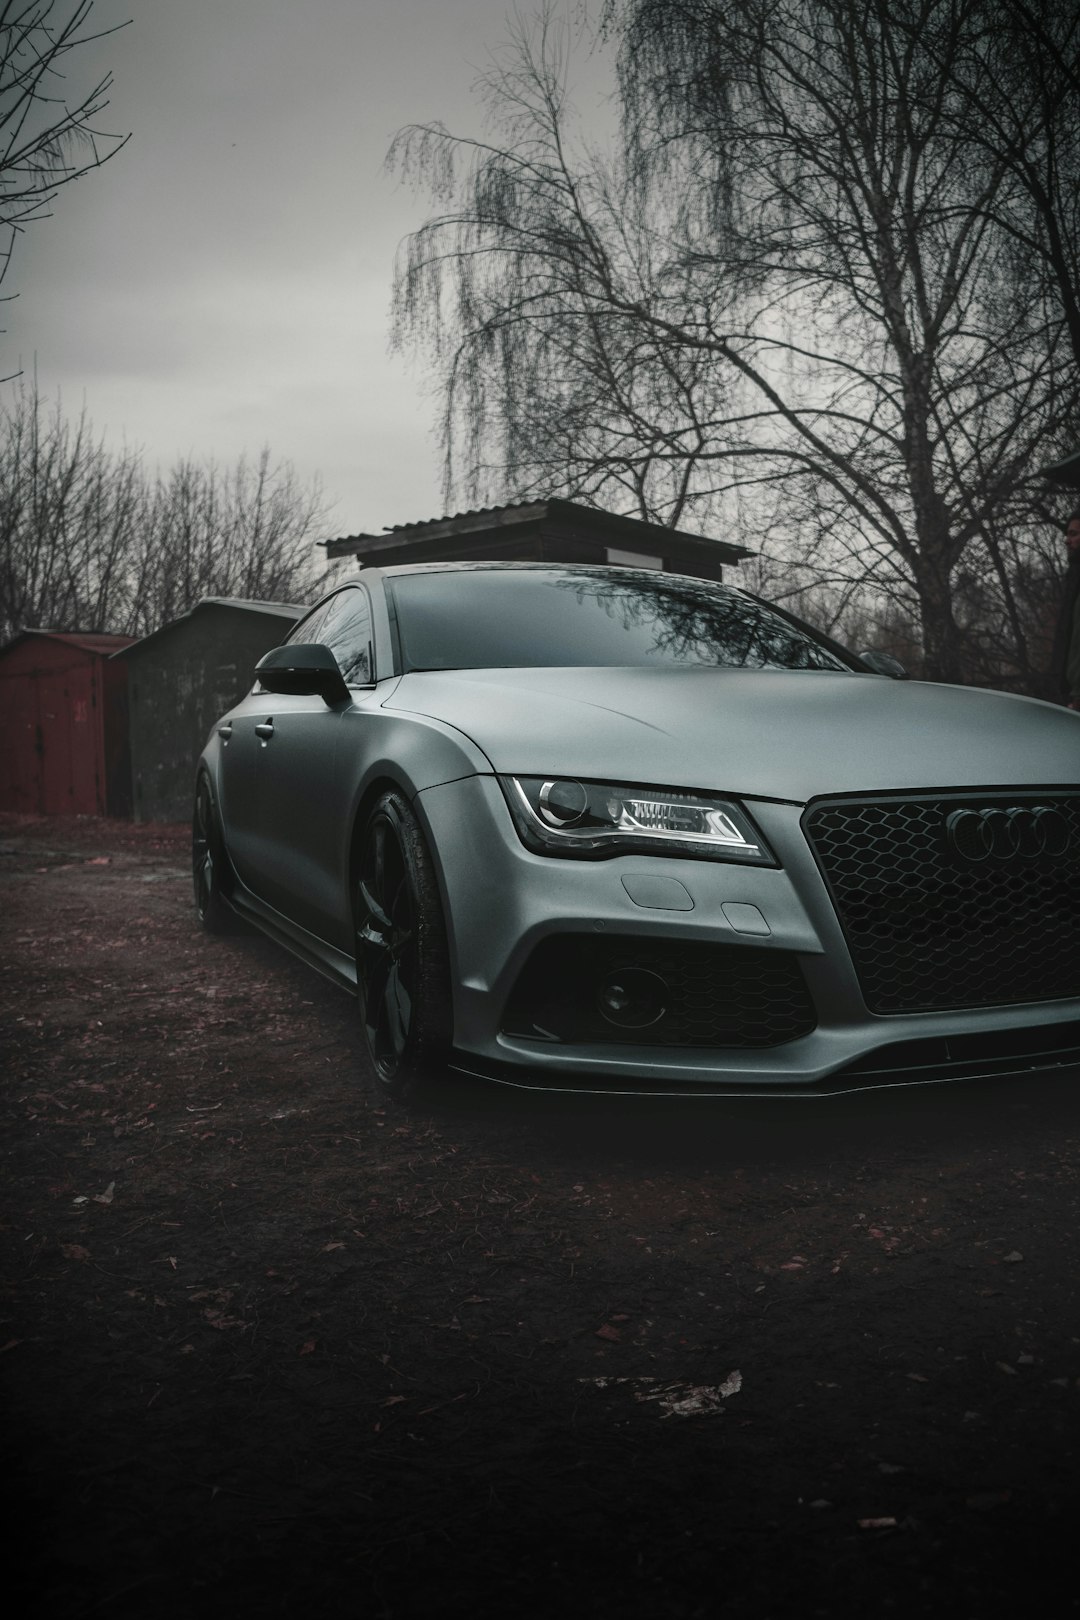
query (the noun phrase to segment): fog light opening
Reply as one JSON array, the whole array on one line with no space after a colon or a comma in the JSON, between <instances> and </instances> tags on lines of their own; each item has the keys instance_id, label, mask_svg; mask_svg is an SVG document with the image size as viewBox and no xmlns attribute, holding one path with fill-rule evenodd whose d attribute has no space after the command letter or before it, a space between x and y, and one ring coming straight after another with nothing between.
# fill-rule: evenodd
<instances>
[{"instance_id":1,"label":"fog light opening","mask_svg":"<svg viewBox=\"0 0 1080 1620\"><path fill-rule=\"evenodd\" d=\"M655 1025L666 1014L669 992L665 981L652 971L638 968L610 971L601 982L596 995L596 1005L605 1020L618 1027L629 1029L641 1029Z\"/></svg>"}]
</instances>

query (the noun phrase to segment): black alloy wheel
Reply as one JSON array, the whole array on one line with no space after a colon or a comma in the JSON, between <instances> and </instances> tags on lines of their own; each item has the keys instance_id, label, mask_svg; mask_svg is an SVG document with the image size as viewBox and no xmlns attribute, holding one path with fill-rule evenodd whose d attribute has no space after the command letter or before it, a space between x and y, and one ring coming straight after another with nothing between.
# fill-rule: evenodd
<instances>
[{"instance_id":1,"label":"black alloy wheel","mask_svg":"<svg viewBox=\"0 0 1080 1620\"><path fill-rule=\"evenodd\" d=\"M369 1058L380 1088L400 1102L416 1100L445 1063L450 1048L451 1012L448 954L441 903L432 859L417 819L402 794L390 790L379 799L370 814L361 839L355 909L358 997Z\"/></svg>"},{"instance_id":2,"label":"black alloy wheel","mask_svg":"<svg viewBox=\"0 0 1080 1620\"><path fill-rule=\"evenodd\" d=\"M192 837L192 867L195 904L199 920L204 930L210 933L228 933L232 927L233 915L224 897L223 882L227 872L227 860L210 782L203 774L198 781L194 803Z\"/></svg>"}]
</instances>

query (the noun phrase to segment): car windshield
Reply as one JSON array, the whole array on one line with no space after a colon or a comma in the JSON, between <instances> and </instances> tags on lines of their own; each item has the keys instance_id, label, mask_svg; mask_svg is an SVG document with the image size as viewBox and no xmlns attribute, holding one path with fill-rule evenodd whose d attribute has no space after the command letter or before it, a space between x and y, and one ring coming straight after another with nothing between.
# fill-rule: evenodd
<instances>
[{"instance_id":1,"label":"car windshield","mask_svg":"<svg viewBox=\"0 0 1080 1620\"><path fill-rule=\"evenodd\" d=\"M670 574L642 574L619 569L499 568L482 567L391 576L387 581L394 604L404 671L507 667L666 666L846 670L853 668L833 646L817 638L814 632L748 596L713 583Z\"/></svg>"}]
</instances>

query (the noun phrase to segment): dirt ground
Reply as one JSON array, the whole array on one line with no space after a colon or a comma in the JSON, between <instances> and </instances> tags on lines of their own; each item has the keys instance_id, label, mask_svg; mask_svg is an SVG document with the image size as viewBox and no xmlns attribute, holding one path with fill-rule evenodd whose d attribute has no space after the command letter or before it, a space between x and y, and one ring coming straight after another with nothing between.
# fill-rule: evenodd
<instances>
[{"instance_id":1,"label":"dirt ground","mask_svg":"<svg viewBox=\"0 0 1080 1620\"><path fill-rule=\"evenodd\" d=\"M22 1614L57 1620L180 1620L241 1614L393 1620L423 1616L811 1617L945 1614L952 1619L1075 1612L1080 1329L1076 1262L1080 1109L1076 1073L791 1104L547 1098L495 1088L448 1089L445 1102L410 1115L382 1103L364 1079L351 1001L253 932L204 939L192 915L186 829L8 817L0 820L4 1202L0 1363L7 1406L7 1584Z\"/></svg>"}]
</instances>

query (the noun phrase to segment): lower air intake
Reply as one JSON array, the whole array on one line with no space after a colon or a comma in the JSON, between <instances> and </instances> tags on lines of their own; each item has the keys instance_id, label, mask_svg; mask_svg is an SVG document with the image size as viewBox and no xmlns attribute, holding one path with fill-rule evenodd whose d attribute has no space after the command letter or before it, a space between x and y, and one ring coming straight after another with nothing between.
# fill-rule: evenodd
<instances>
[{"instance_id":1,"label":"lower air intake","mask_svg":"<svg viewBox=\"0 0 1080 1620\"><path fill-rule=\"evenodd\" d=\"M503 1019L503 1031L513 1036L569 1043L614 1043L670 1047L769 1048L808 1034L816 1025L816 1013L796 958L781 951L719 944L566 935L549 938L536 947L513 989ZM646 1024L638 1023L631 1006L629 1019L620 1021L614 989L624 989L630 998L641 997Z\"/></svg>"}]
</instances>

